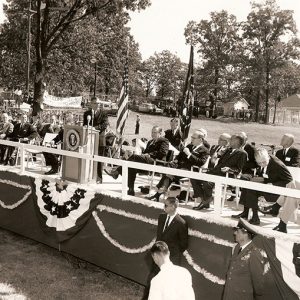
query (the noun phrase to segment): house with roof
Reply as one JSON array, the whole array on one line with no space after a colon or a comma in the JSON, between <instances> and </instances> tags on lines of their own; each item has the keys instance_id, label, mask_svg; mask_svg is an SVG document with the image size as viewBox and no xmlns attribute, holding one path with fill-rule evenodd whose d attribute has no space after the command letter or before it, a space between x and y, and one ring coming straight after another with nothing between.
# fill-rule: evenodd
<instances>
[{"instance_id":1,"label":"house with roof","mask_svg":"<svg viewBox=\"0 0 300 300\"><path fill-rule=\"evenodd\" d=\"M235 116L239 113L248 110L250 105L249 104L243 97L239 96L232 100L223 104L224 114L224 116Z\"/></svg>"}]
</instances>

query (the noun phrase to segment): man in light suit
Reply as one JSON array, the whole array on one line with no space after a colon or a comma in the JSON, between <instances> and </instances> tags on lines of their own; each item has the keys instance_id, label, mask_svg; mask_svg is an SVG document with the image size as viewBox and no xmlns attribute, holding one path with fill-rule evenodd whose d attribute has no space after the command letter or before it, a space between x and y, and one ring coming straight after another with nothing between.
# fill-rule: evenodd
<instances>
[{"instance_id":1,"label":"man in light suit","mask_svg":"<svg viewBox=\"0 0 300 300\"><path fill-rule=\"evenodd\" d=\"M294 147L293 148L294 140L294 136L291 134L284 134L281 140L281 145L283 148L277 151L275 155L278 158L287 166L294 167L300 167L300 150Z\"/></svg>"},{"instance_id":2,"label":"man in light suit","mask_svg":"<svg viewBox=\"0 0 300 300\"><path fill-rule=\"evenodd\" d=\"M83 125L86 126L92 126L97 130L99 130L99 138L98 153L94 154L100 155L104 155L105 147L105 131L107 128L109 124L107 115L104 111L104 110L100 108L100 102L97 97L92 97L90 101L90 109L85 112L83 116ZM97 183L102 183L102 163L98 162L97 165ZM88 116L90 116L90 122L88 122Z\"/></svg>"},{"instance_id":3,"label":"man in light suit","mask_svg":"<svg viewBox=\"0 0 300 300\"><path fill-rule=\"evenodd\" d=\"M217 165L211 170L209 170L208 174L216 175L221 176L225 176L228 171L231 174L239 174L241 171L247 159L247 155L245 151L241 149L241 148L244 143L244 137L237 135L233 135L230 140L230 146L224 154L219 160ZM201 210L209 208L212 200L212 192L214 185L212 182L200 181L193 179L191 179L194 189L194 196L200 204L192 209Z\"/></svg>"},{"instance_id":4,"label":"man in light suit","mask_svg":"<svg viewBox=\"0 0 300 300\"><path fill-rule=\"evenodd\" d=\"M154 164L156 159L163 160L167 156L169 148L169 142L166 138L162 137L162 128L158 126L153 126L151 134L152 138L147 144L145 149L141 155L132 154L128 159L128 161L138 162L146 164ZM134 189L134 185L136 177L136 174L141 171L138 169L129 168L128 173L128 195L135 195ZM106 173L111 176L116 180L121 173L122 175L122 168L121 166L109 171L105 170Z\"/></svg>"},{"instance_id":5,"label":"man in light suit","mask_svg":"<svg viewBox=\"0 0 300 300\"><path fill-rule=\"evenodd\" d=\"M260 166L257 171L258 177L254 177L250 180L252 181L284 187L293 180L292 176L285 165L276 157L272 155L269 155L267 150L263 148L258 148L255 152L255 157L258 165ZM260 220L258 216L258 198L262 196L269 202L275 202L279 197L279 195L253 190L247 189L243 189L241 195L240 199L240 203L244 205L244 209L241 214L231 216L234 218L248 218L249 209L251 208L253 213L252 219L250 221L251 224L258 225L260 224Z\"/></svg>"},{"instance_id":6,"label":"man in light suit","mask_svg":"<svg viewBox=\"0 0 300 300\"><path fill-rule=\"evenodd\" d=\"M209 152L207 148L203 144L204 138L204 134L197 130L191 135L191 143L182 149L179 153L176 159L165 165L168 167L180 169L190 170L194 166L202 167L206 162L209 156ZM160 196L165 193L173 181L180 178L175 176L165 174L167 175L163 175L160 181L157 185L158 190L157 193L147 199L159 201Z\"/></svg>"},{"instance_id":7,"label":"man in light suit","mask_svg":"<svg viewBox=\"0 0 300 300\"><path fill-rule=\"evenodd\" d=\"M151 254L154 261L160 269L160 271L151 281L149 296L148 300L195 300L195 296L194 291L192 285L192 279L191 275L188 270L182 267L174 265L170 260L170 253L168 247L166 243L162 241L158 241L151 247Z\"/></svg>"},{"instance_id":8,"label":"man in light suit","mask_svg":"<svg viewBox=\"0 0 300 300\"><path fill-rule=\"evenodd\" d=\"M266 299L273 299L271 298L263 298L265 287L264 287L266 279L265 268L266 261L262 254L261 250L256 247L252 241L254 232L248 228L240 221L234 229L234 239L237 244L233 250L233 252L227 273L225 287L223 295L223 300L243 300Z\"/></svg>"},{"instance_id":9,"label":"man in light suit","mask_svg":"<svg viewBox=\"0 0 300 300\"><path fill-rule=\"evenodd\" d=\"M14 125L9 121L9 117L7 113L3 113L2 116L2 121L0 125L0 139L6 140L9 139L9 138L13 131L14 127ZM7 158L7 154L9 147L8 147L4 145L0 145L0 163L4 163Z\"/></svg>"}]
</instances>

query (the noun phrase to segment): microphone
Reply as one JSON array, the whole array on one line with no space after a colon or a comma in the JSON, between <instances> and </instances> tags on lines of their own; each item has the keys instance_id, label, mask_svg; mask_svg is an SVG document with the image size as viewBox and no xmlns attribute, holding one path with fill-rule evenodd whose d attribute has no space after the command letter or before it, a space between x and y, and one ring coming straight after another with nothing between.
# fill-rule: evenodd
<instances>
[{"instance_id":1,"label":"microphone","mask_svg":"<svg viewBox=\"0 0 300 300\"><path fill-rule=\"evenodd\" d=\"M91 120L91 116L89 114L87 117L87 126L88 128Z\"/></svg>"}]
</instances>

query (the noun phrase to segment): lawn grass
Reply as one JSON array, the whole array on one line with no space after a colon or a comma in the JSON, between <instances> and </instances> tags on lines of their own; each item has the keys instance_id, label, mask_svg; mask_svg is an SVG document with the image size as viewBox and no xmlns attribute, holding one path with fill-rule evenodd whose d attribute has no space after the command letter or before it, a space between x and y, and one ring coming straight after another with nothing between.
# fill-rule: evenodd
<instances>
[{"instance_id":1,"label":"lawn grass","mask_svg":"<svg viewBox=\"0 0 300 300\"><path fill-rule=\"evenodd\" d=\"M0 228L0 299L11 300L23 300L27 299L38 300L78 300L114 300L118 299L123 300L130 300L141 299L143 291L143 287L133 282L95 266L76 259L47 246L20 236Z\"/></svg>"},{"instance_id":2,"label":"lawn grass","mask_svg":"<svg viewBox=\"0 0 300 300\"><path fill-rule=\"evenodd\" d=\"M244 131L248 134L248 138L250 142L255 142L256 145L265 144L280 145L280 140L283 134L288 133L294 134L296 139L296 146L300 146L300 125L291 125L291 124L283 126L275 125L268 125L255 123L231 122L226 122L219 120L215 120L203 118L204 119L193 119L192 121L190 135L194 129L201 128L205 128L208 132L208 142L212 145L217 143L218 138L221 133L226 132L232 134ZM153 125L160 125L164 130L169 129L169 122L170 118L163 116L144 114L140 114L141 120L140 132L139 137L143 137L150 138L151 129ZM125 129L125 135L129 138L134 138L135 122L137 112L130 112L128 120ZM112 129L115 130L116 117L110 117L109 119Z\"/></svg>"}]
</instances>

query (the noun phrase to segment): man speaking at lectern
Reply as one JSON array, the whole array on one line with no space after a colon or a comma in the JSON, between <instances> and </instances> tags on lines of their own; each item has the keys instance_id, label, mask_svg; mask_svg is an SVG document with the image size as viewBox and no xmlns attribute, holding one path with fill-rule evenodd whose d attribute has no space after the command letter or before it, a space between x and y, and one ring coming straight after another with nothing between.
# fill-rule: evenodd
<instances>
[{"instance_id":1,"label":"man speaking at lectern","mask_svg":"<svg viewBox=\"0 0 300 300\"><path fill-rule=\"evenodd\" d=\"M90 101L90 108L84 113L83 120L83 125L86 126L91 126L95 128L97 130L99 130L99 142L98 153L94 153L97 155L102 155L104 154L105 144L105 131L108 125L109 124L107 115L100 107L100 101L96 98L98 97L92 97ZM97 167L97 183L102 183L102 163L98 162Z\"/></svg>"}]
</instances>

